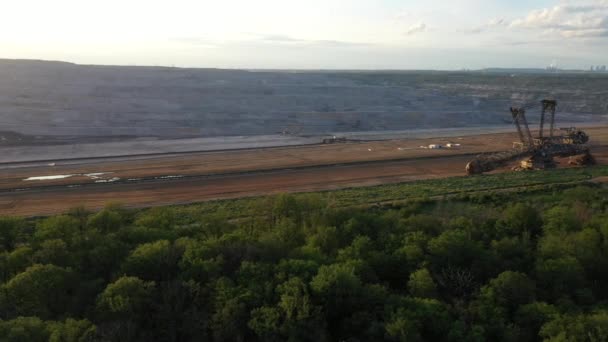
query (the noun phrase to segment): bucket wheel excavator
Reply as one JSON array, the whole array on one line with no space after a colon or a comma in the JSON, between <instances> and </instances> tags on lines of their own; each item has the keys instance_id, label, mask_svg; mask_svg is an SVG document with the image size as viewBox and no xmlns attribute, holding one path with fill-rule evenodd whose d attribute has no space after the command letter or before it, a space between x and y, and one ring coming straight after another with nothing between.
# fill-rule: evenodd
<instances>
[{"instance_id":1,"label":"bucket wheel excavator","mask_svg":"<svg viewBox=\"0 0 608 342\"><path fill-rule=\"evenodd\" d=\"M510 108L511 114L518 133L519 141L515 142L512 149L501 152L480 155L466 165L466 171L468 175L480 174L491 171L508 163L517 160L521 160L513 170L535 170L555 167L554 157L570 157L569 164L574 165L586 165L593 164L594 160L587 144L589 137L586 133L573 127L560 129L561 135L555 135L555 116L557 104L556 100L545 100L541 101L542 108L538 136L533 137L530 131L525 108ZM548 113L549 125L548 136L545 135L545 120Z\"/></svg>"}]
</instances>

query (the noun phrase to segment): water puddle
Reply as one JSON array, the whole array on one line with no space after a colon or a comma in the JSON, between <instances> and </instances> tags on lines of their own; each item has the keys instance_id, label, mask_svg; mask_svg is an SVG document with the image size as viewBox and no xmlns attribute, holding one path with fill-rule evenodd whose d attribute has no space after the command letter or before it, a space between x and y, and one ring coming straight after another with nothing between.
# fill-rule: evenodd
<instances>
[{"instance_id":1,"label":"water puddle","mask_svg":"<svg viewBox=\"0 0 608 342\"><path fill-rule=\"evenodd\" d=\"M22 180L25 181L36 181L53 180L57 180L64 179L72 177L87 177L95 183L112 183L121 180L121 178L108 176L114 172L97 172L95 173L78 174L62 175L56 175L40 176L30 177ZM184 178L184 175L166 175L164 176L159 176L152 178L158 180L167 180ZM125 181L131 182L135 182L143 180L143 178L129 178ZM68 187L77 187L81 185L68 185Z\"/></svg>"},{"instance_id":2,"label":"water puddle","mask_svg":"<svg viewBox=\"0 0 608 342\"><path fill-rule=\"evenodd\" d=\"M30 177L23 180L26 181L31 181L50 180L64 179L75 176L77 175L51 175L49 176L40 176Z\"/></svg>"},{"instance_id":3,"label":"water puddle","mask_svg":"<svg viewBox=\"0 0 608 342\"><path fill-rule=\"evenodd\" d=\"M84 176L89 177L91 179L99 179L103 177L100 177L109 173L105 173L101 172L99 173L92 173L84 174Z\"/></svg>"},{"instance_id":4,"label":"water puddle","mask_svg":"<svg viewBox=\"0 0 608 342\"><path fill-rule=\"evenodd\" d=\"M101 179L95 180L95 183L110 183L115 182L121 179L118 177L112 177L114 178L106 179Z\"/></svg>"},{"instance_id":5,"label":"water puddle","mask_svg":"<svg viewBox=\"0 0 608 342\"><path fill-rule=\"evenodd\" d=\"M166 175L168 176L163 176L155 177L155 179L177 179L185 177L182 175Z\"/></svg>"},{"instance_id":6,"label":"water puddle","mask_svg":"<svg viewBox=\"0 0 608 342\"><path fill-rule=\"evenodd\" d=\"M99 172L95 173L80 174L58 175L36 176L23 179L23 181L36 181L55 180L66 179L66 178L82 176L86 177L92 180L117 181L116 177L108 179L105 178L104 175L112 174L114 172Z\"/></svg>"}]
</instances>

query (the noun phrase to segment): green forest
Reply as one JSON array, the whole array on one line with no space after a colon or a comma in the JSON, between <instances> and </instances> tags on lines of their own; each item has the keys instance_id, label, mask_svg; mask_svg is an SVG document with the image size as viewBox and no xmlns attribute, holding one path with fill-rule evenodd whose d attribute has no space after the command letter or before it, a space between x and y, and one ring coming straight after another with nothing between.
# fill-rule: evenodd
<instances>
[{"instance_id":1,"label":"green forest","mask_svg":"<svg viewBox=\"0 0 608 342\"><path fill-rule=\"evenodd\" d=\"M449 179L329 192L253 198L184 206L132 209L113 203L96 213L77 207L64 214L42 218L0 217L0 341L520 341L608 341L608 191L601 183L585 181L606 172L606 168L568 171L536 172Z\"/></svg>"}]
</instances>

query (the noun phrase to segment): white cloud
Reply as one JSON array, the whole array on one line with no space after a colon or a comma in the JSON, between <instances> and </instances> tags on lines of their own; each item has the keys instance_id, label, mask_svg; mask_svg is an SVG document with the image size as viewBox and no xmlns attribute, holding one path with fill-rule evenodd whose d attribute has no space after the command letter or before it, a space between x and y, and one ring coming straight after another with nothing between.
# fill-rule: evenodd
<instances>
[{"instance_id":1,"label":"white cloud","mask_svg":"<svg viewBox=\"0 0 608 342\"><path fill-rule=\"evenodd\" d=\"M410 20L413 16L414 18L414 14L412 11L408 10L401 10L394 16L394 20L399 22L407 20Z\"/></svg>"},{"instance_id":2,"label":"white cloud","mask_svg":"<svg viewBox=\"0 0 608 342\"><path fill-rule=\"evenodd\" d=\"M201 47L212 48L218 48L217 42L207 37L195 36L185 36L183 37L170 37L169 40L171 42L183 44L194 45Z\"/></svg>"},{"instance_id":3,"label":"white cloud","mask_svg":"<svg viewBox=\"0 0 608 342\"><path fill-rule=\"evenodd\" d=\"M278 34L271 34L269 35L264 35L264 36L260 38L265 41L283 43L294 43L301 42L304 40L300 39L294 38L290 36Z\"/></svg>"},{"instance_id":4,"label":"white cloud","mask_svg":"<svg viewBox=\"0 0 608 342\"><path fill-rule=\"evenodd\" d=\"M272 44L278 44L301 45L311 46L316 45L316 46L335 47L348 47L367 46L371 44L366 43L346 41L339 40L323 39L303 39L281 34L265 34L261 35L257 34L251 34L255 36L258 36L258 40L264 42Z\"/></svg>"},{"instance_id":5,"label":"white cloud","mask_svg":"<svg viewBox=\"0 0 608 342\"><path fill-rule=\"evenodd\" d=\"M249 32L232 39L226 39L222 40L214 39L205 36L181 37L173 37L168 40L172 42L201 47L213 48L238 45L240 44L248 46L257 45L257 46L300 47L352 48L370 46L374 44L363 42L359 42L325 39L303 39L281 34L264 34Z\"/></svg>"},{"instance_id":6,"label":"white cloud","mask_svg":"<svg viewBox=\"0 0 608 342\"><path fill-rule=\"evenodd\" d=\"M465 31L468 33L482 33L496 28L505 27L509 25L509 23L506 19L502 18L495 18L484 24L479 26L475 27L472 29Z\"/></svg>"},{"instance_id":7,"label":"white cloud","mask_svg":"<svg viewBox=\"0 0 608 342\"><path fill-rule=\"evenodd\" d=\"M555 35L566 38L608 37L608 1L604 0L590 1L574 4L570 2L566 2L553 7L531 11L526 17L515 20L510 24L510 28L521 29L543 30L545 35Z\"/></svg>"},{"instance_id":8,"label":"white cloud","mask_svg":"<svg viewBox=\"0 0 608 342\"><path fill-rule=\"evenodd\" d=\"M406 35L413 35L427 31L428 28L426 24L421 22L422 23L419 23L409 27L405 32Z\"/></svg>"}]
</instances>

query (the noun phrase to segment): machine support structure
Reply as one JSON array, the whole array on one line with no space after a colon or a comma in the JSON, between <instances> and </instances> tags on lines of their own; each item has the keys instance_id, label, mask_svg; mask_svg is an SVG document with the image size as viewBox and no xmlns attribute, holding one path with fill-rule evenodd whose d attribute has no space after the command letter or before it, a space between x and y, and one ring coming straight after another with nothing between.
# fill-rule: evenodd
<instances>
[{"instance_id":1,"label":"machine support structure","mask_svg":"<svg viewBox=\"0 0 608 342\"><path fill-rule=\"evenodd\" d=\"M511 108L510 110L519 136L520 141L525 145L525 138L523 133L522 130L519 118L519 109Z\"/></svg>"},{"instance_id":2,"label":"machine support structure","mask_svg":"<svg viewBox=\"0 0 608 342\"><path fill-rule=\"evenodd\" d=\"M515 108L511 107L511 112L521 141L523 145L528 147L533 145L533 139L529 129L529 126L525 114L525 109L521 108Z\"/></svg>"},{"instance_id":3,"label":"machine support structure","mask_svg":"<svg viewBox=\"0 0 608 342\"><path fill-rule=\"evenodd\" d=\"M513 168L515 170L542 169L555 167L554 156L566 157L571 156L570 165L591 165L594 161L587 144L589 137L586 133L573 127L564 130L565 134L557 136L554 135L555 116L557 103L555 100L543 100L538 137L533 137L530 131L524 108L510 108L511 113L520 141L515 143L512 149L507 151L480 155L465 166L468 175L478 174L490 171L509 162L519 158L526 158L520 161L520 165ZM544 128L545 119L549 119L549 129L548 136L545 135Z\"/></svg>"},{"instance_id":4,"label":"machine support structure","mask_svg":"<svg viewBox=\"0 0 608 342\"><path fill-rule=\"evenodd\" d=\"M550 115L550 119L549 138L554 138L554 131L555 115L557 103L555 100L543 100L541 103L542 109L540 121L540 125L539 138L542 140L544 137L544 125L547 111Z\"/></svg>"}]
</instances>

